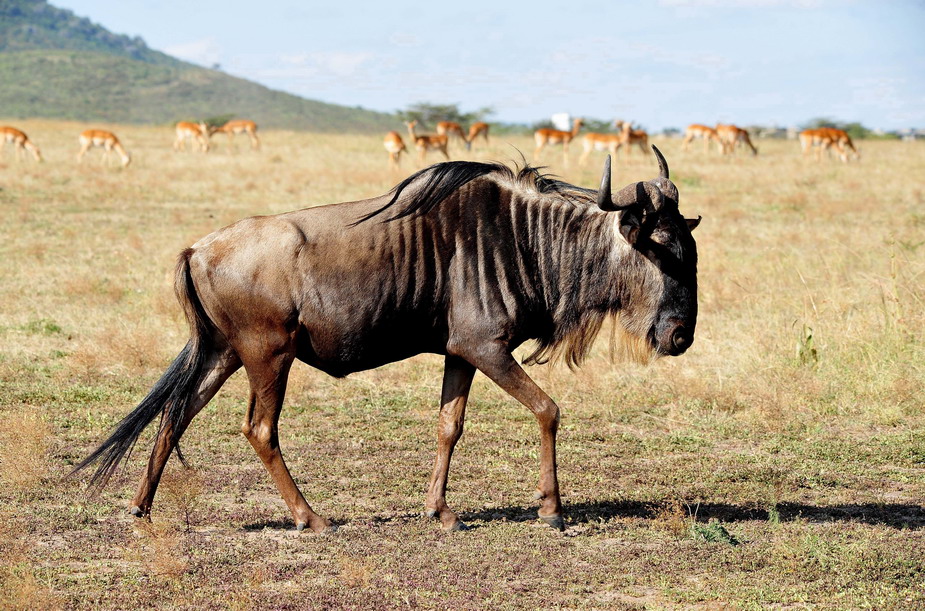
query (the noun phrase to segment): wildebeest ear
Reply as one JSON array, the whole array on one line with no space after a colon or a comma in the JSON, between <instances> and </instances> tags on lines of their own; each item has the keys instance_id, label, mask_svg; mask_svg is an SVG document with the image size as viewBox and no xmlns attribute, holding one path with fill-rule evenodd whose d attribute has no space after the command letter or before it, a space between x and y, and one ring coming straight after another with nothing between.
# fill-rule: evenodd
<instances>
[{"instance_id":1,"label":"wildebeest ear","mask_svg":"<svg viewBox=\"0 0 925 611\"><path fill-rule=\"evenodd\" d=\"M642 221L643 209L641 205L636 205L619 211L619 231L629 245L635 245L639 238L642 228Z\"/></svg>"},{"instance_id":2,"label":"wildebeest ear","mask_svg":"<svg viewBox=\"0 0 925 611\"><path fill-rule=\"evenodd\" d=\"M703 217L699 215L696 219L684 219L687 224L689 230L692 231L699 225Z\"/></svg>"}]
</instances>

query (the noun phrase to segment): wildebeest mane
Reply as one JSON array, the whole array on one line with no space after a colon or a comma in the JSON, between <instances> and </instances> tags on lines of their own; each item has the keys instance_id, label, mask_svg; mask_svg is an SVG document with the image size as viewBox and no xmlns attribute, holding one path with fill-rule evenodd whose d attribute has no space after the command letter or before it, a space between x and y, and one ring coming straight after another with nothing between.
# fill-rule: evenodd
<instances>
[{"instance_id":1,"label":"wildebeest mane","mask_svg":"<svg viewBox=\"0 0 925 611\"><path fill-rule=\"evenodd\" d=\"M433 165L410 176L393 188L390 200L378 209L360 218L350 225L356 225L373 218L401 202L401 208L382 222L387 222L414 215L424 215L468 183L480 177L492 174L514 181L539 193L558 193L569 199L574 196L583 201L595 195L595 191L581 188L542 173L540 168L525 165L516 171L501 163L489 163L462 161L451 161ZM402 201L402 193L413 185L418 189L409 197Z\"/></svg>"}]
</instances>

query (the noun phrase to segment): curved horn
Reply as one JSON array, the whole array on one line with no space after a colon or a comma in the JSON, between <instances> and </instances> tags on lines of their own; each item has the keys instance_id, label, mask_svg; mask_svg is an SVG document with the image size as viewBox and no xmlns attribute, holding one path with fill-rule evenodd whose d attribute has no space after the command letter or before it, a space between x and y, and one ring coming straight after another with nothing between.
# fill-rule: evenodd
<instances>
[{"instance_id":1,"label":"curved horn","mask_svg":"<svg viewBox=\"0 0 925 611\"><path fill-rule=\"evenodd\" d=\"M657 158L659 166L659 178L669 179L669 169L667 161L657 147L653 143L652 148Z\"/></svg>"},{"instance_id":2,"label":"curved horn","mask_svg":"<svg viewBox=\"0 0 925 611\"><path fill-rule=\"evenodd\" d=\"M618 209L625 209L638 204L641 204L645 210L650 211L659 209L662 202L663 196L658 187L650 183L644 182L637 182L626 186L616 193L613 199L613 205Z\"/></svg>"},{"instance_id":3,"label":"curved horn","mask_svg":"<svg viewBox=\"0 0 925 611\"><path fill-rule=\"evenodd\" d=\"M652 148L657 158L659 165L659 176L649 183L655 185L665 198L659 198L659 202L653 201L658 209L664 201L671 201L675 207L677 205L679 194L676 186L669 180L669 170L667 162L663 155L656 146L652 145Z\"/></svg>"},{"instance_id":4,"label":"curved horn","mask_svg":"<svg viewBox=\"0 0 925 611\"><path fill-rule=\"evenodd\" d=\"M608 154L605 161L603 174L598 194L597 201L599 208L606 211L610 211L614 209L611 197L611 156Z\"/></svg>"}]
</instances>

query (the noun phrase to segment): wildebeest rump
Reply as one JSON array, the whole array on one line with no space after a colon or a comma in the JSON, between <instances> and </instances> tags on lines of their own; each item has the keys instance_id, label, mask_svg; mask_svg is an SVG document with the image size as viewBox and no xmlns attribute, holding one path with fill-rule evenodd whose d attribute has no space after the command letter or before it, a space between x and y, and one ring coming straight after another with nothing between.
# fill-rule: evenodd
<instances>
[{"instance_id":1,"label":"wildebeest rump","mask_svg":"<svg viewBox=\"0 0 925 611\"><path fill-rule=\"evenodd\" d=\"M529 377L510 353L531 338L538 343L527 363L560 357L571 365L580 363L608 315L635 352L658 355L681 355L693 341L697 312L695 243L690 232L700 220L685 220L678 210L678 191L668 178L668 165L656 148L661 173L655 180L630 184L612 197L609 156L599 191L584 189L545 177L529 166L517 172L498 164L455 162L439 164L418 172L381 197L243 220L214 232L180 254L174 287L190 324L192 338L149 394L77 469L100 462L92 481L103 486L148 424L160 415L160 429L130 512L147 516L166 461L189 424L233 372L244 366L252 389L242 430L275 481L299 529L327 530L331 522L314 513L293 481L280 452L277 427L290 367L296 358L337 377L427 352L445 355L437 454L426 498L426 510L450 530L464 526L444 500L450 457L462 431L467 398L475 370L480 370L534 413L540 426L539 516L556 528L564 528L556 469L555 442L560 408Z\"/></svg>"}]
</instances>

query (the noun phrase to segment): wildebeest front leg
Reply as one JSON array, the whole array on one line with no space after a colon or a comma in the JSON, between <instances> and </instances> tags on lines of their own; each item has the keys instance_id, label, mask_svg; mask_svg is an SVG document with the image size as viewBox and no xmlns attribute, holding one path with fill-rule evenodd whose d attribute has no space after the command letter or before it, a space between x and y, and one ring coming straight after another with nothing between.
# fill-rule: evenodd
<instances>
[{"instance_id":1,"label":"wildebeest front leg","mask_svg":"<svg viewBox=\"0 0 925 611\"><path fill-rule=\"evenodd\" d=\"M448 506L445 497L450 460L455 446L462 434L468 396L475 371L475 367L462 359L452 356L446 356L438 430L438 445L433 472L428 489L425 506L428 516L438 518L446 530L463 530L466 526Z\"/></svg>"},{"instance_id":2,"label":"wildebeest front leg","mask_svg":"<svg viewBox=\"0 0 925 611\"><path fill-rule=\"evenodd\" d=\"M533 412L539 424L541 437L540 460L540 476L536 498L541 501L538 516L555 529L564 530L564 525L556 464L556 437L559 420L559 407L525 372L503 345L494 344L465 357L507 392Z\"/></svg>"}]
</instances>

